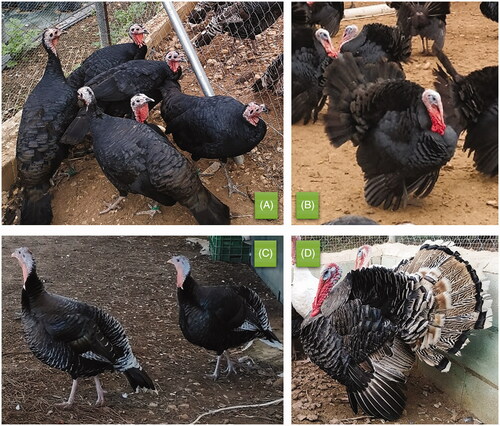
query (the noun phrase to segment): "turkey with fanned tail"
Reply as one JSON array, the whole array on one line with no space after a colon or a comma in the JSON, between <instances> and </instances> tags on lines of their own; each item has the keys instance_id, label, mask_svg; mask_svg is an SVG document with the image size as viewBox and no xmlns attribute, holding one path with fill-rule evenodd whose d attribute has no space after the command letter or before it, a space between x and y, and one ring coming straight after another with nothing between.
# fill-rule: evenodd
<instances>
[{"instance_id":1,"label":"turkey with fanned tail","mask_svg":"<svg viewBox=\"0 0 500 426\"><path fill-rule=\"evenodd\" d=\"M73 380L71 392L68 400L58 405L64 408L70 407L74 403L79 379L83 377L94 377L98 397L95 405L104 405L104 393L97 375L105 371L123 372L134 391L145 390L155 390L155 385L136 359L122 325L114 318L97 307L69 298L47 292L37 274L35 260L28 248L24 247L15 250L12 256L18 260L22 270L24 283L22 291L22 322L27 343L34 355L45 364L69 373Z\"/></svg>"},{"instance_id":2,"label":"turkey with fanned tail","mask_svg":"<svg viewBox=\"0 0 500 426\"><path fill-rule=\"evenodd\" d=\"M438 65L434 73L437 78L435 88L442 96L446 120L458 133L467 130L463 150L469 152L469 156L473 154L474 167L480 172L490 176L498 176L498 66L488 66L472 72L465 76L459 75L444 52L438 49L434 49L435 54L445 69Z\"/></svg>"},{"instance_id":3,"label":"turkey with fanned tail","mask_svg":"<svg viewBox=\"0 0 500 426\"><path fill-rule=\"evenodd\" d=\"M302 324L301 339L306 353L314 363L346 387L352 409L357 413L359 407L368 415L391 421L397 420L402 414L406 404L405 385L410 370L416 357L443 372L448 371L451 364L446 354L460 355L460 349L469 342L467 338L471 330L491 327L491 299L484 292L487 286L480 281L474 269L454 251L452 243L428 242L423 245L412 259L402 261L394 270L379 266L350 271L340 283L341 272L339 267L333 263L327 266L321 276L311 312Z\"/></svg>"},{"instance_id":4,"label":"turkey with fanned tail","mask_svg":"<svg viewBox=\"0 0 500 426\"><path fill-rule=\"evenodd\" d=\"M215 369L211 377L215 379L219 378L220 361L224 354L227 362L226 374L236 373L234 363L231 359L227 350L248 343L257 338L261 339L265 344L282 349L282 345L272 330L266 309L260 297L252 290L244 286L200 286L191 275L191 268L189 260L184 256L175 256L167 262L175 266L177 273L177 295L179 307L179 324L184 337L191 343L217 353L217 361Z\"/></svg>"},{"instance_id":5,"label":"turkey with fanned tail","mask_svg":"<svg viewBox=\"0 0 500 426\"><path fill-rule=\"evenodd\" d=\"M455 130L444 122L442 102L439 93L404 79L399 66L390 62L367 63L361 58L354 58L351 53L345 53L334 61L327 69L325 90L330 99L328 111L325 118L325 130L332 144L337 148L350 139L357 148L357 161L364 173L365 185L365 199L369 205L395 210L406 206L410 194L418 198L428 196L438 179L440 170L454 155L458 137Z\"/></svg>"}]
</instances>

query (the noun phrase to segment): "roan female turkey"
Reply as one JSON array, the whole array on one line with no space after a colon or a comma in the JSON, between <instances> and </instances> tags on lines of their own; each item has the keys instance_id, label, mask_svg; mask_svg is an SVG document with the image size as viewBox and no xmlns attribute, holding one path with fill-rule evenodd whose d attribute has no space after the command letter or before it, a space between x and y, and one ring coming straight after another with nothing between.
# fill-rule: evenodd
<instances>
[{"instance_id":1,"label":"roan female turkey","mask_svg":"<svg viewBox=\"0 0 500 426\"><path fill-rule=\"evenodd\" d=\"M421 198L429 195L437 181L440 170L453 156L458 138L456 132L444 123L442 102L439 93L429 89L425 90L417 84L404 79L399 66L391 62L365 63L362 58L354 58L351 53L345 53L327 68L325 89L330 99L328 111L325 120L325 129L332 144L337 148L350 139L358 148L356 155L358 163L363 170L365 182L364 196L368 204L377 207L382 205L384 209L396 210L406 205L409 195Z\"/></svg>"},{"instance_id":2,"label":"roan female turkey","mask_svg":"<svg viewBox=\"0 0 500 426\"><path fill-rule=\"evenodd\" d=\"M452 243L426 242L412 259L402 261L394 270L378 266L352 271L338 284L341 275L340 268L333 262L323 271L311 312L304 321L301 330L301 339L306 353L314 363L346 387L351 407L356 414L359 407L368 415L394 421L402 415L406 402L405 385L409 371L416 357L443 372L448 371L451 364L446 354L460 355L460 349L469 342L467 337L471 330L491 327L491 301L485 293L485 283L481 283L474 269L453 250Z\"/></svg>"},{"instance_id":3,"label":"roan female turkey","mask_svg":"<svg viewBox=\"0 0 500 426\"><path fill-rule=\"evenodd\" d=\"M179 308L179 324L185 338L191 343L217 352L217 361L215 369L211 377L216 380L219 376L220 361L224 354L227 362L226 374L237 373L227 350L248 343L257 338L274 347L282 348L280 341L272 331L266 309L259 296L252 290L244 286L200 286L191 275L191 267L188 259L184 256L175 256L167 262L175 266L177 273L177 293Z\"/></svg>"},{"instance_id":4,"label":"roan female turkey","mask_svg":"<svg viewBox=\"0 0 500 426\"><path fill-rule=\"evenodd\" d=\"M37 274L35 260L27 247L16 249L12 256L18 259L22 270L24 283L22 291L22 322L27 343L34 355L45 364L69 373L73 380L70 396L67 401L57 405L67 408L74 404L79 378L84 377L94 377L98 397L95 405L104 405L104 393L97 375L105 371L121 371L126 377L134 391L145 390L155 390L154 384L135 357L122 325L114 318L97 307L69 298L47 292Z\"/></svg>"}]
</instances>

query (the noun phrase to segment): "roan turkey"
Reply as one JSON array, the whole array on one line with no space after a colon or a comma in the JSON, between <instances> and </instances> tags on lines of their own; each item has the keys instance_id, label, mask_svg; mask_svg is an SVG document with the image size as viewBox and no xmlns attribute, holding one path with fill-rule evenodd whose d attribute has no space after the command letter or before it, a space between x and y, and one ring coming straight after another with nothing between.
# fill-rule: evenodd
<instances>
[{"instance_id":1,"label":"roan turkey","mask_svg":"<svg viewBox=\"0 0 500 426\"><path fill-rule=\"evenodd\" d=\"M274 347L282 349L282 345L272 330L266 309L260 297L250 288L243 286L200 286L191 274L191 267L188 259L184 256L175 256L167 262L175 266L177 273L176 285L179 308L179 324L184 337L193 344L217 352L217 361L215 369L211 377L215 379L219 377L220 362L223 354L227 362L226 374L236 373L234 363L231 359L227 350L247 343L257 338Z\"/></svg>"},{"instance_id":2,"label":"roan turkey","mask_svg":"<svg viewBox=\"0 0 500 426\"><path fill-rule=\"evenodd\" d=\"M357 161L364 173L365 185L364 196L369 205L395 210L405 206L410 195L420 198L428 196L438 179L440 170L454 155L458 137L455 130L444 122L443 110L440 94L432 90L426 90L417 84L404 79L399 66L390 62L379 62L369 65L361 58L354 58L351 53L345 53L334 61L327 69L325 90L330 99L328 111L325 118L325 130L332 144L337 148L350 139L357 148Z\"/></svg>"},{"instance_id":3,"label":"roan turkey","mask_svg":"<svg viewBox=\"0 0 500 426\"><path fill-rule=\"evenodd\" d=\"M49 192L51 178L68 154L68 146L59 143L62 136L78 112L77 99L76 93L66 81L56 49L62 30L55 28L49 28L42 34L42 45L47 52L48 58L44 74L25 102L19 127L16 149L16 160L18 173L23 191L23 200L21 210L20 224L44 225L50 224L52 220L51 196Z\"/></svg>"},{"instance_id":4,"label":"roan turkey","mask_svg":"<svg viewBox=\"0 0 500 426\"><path fill-rule=\"evenodd\" d=\"M486 285L480 281L474 269L455 251L452 243L426 242L411 259L403 261L393 269L377 266L350 271L340 283L341 272L339 267L333 263L327 266L321 276L311 312L302 324L301 339L305 352L315 364L346 387L351 407L356 414L360 408L368 415L395 422L402 414L406 403L405 385L409 371L417 358L444 373L452 366L447 354L460 355L460 349L469 343L468 336L472 330L491 327L491 300L486 293Z\"/></svg>"},{"instance_id":5,"label":"roan turkey","mask_svg":"<svg viewBox=\"0 0 500 426\"><path fill-rule=\"evenodd\" d=\"M123 372L134 391L145 390L155 390L155 385L136 359L122 325L113 317L97 307L72 299L47 292L42 281L38 277L34 257L27 247L23 247L15 250L12 256L18 260L22 270L24 286L21 293L22 309L22 321L25 337L30 349L39 360L50 366L69 373L73 380L70 396L67 401L57 405L66 408L71 407L74 402L80 378L94 377L97 394L96 405L104 405L104 391L97 375L106 371Z\"/></svg>"}]
</instances>

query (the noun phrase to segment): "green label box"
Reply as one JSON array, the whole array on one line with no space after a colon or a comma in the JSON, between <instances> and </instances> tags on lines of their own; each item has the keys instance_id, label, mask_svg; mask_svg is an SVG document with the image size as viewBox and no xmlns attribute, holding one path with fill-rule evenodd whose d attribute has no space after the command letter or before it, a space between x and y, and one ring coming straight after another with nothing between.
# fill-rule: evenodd
<instances>
[{"instance_id":1,"label":"green label box","mask_svg":"<svg viewBox=\"0 0 500 426\"><path fill-rule=\"evenodd\" d=\"M277 258L278 254L277 249L277 240L254 240L254 257L253 259L254 267L277 267Z\"/></svg>"},{"instance_id":2,"label":"green label box","mask_svg":"<svg viewBox=\"0 0 500 426\"><path fill-rule=\"evenodd\" d=\"M255 196L254 213L255 219L278 219L278 192L255 192L254 195Z\"/></svg>"},{"instance_id":3,"label":"green label box","mask_svg":"<svg viewBox=\"0 0 500 426\"><path fill-rule=\"evenodd\" d=\"M296 192L296 219L319 219L319 192Z\"/></svg>"},{"instance_id":4,"label":"green label box","mask_svg":"<svg viewBox=\"0 0 500 426\"><path fill-rule=\"evenodd\" d=\"M296 267L320 267L320 240L297 240L296 243Z\"/></svg>"}]
</instances>

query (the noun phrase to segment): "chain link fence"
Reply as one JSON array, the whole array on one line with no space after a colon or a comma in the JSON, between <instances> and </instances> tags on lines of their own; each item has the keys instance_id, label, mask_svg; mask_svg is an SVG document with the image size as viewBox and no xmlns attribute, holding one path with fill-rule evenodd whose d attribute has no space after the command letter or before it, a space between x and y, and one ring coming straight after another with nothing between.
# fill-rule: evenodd
<instances>
[{"instance_id":1,"label":"chain link fence","mask_svg":"<svg viewBox=\"0 0 500 426\"><path fill-rule=\"evenodd\" d=\"M388 243L398 243L419 246L427 240L434 240L453 241L457 247L470 250L480 251L484 250L494 252L498 252L498 236L443 236L430 235L426 236L302 236L301 239L306 240L321 240L321 252L335 252L357 248L365 244L372 245Z\"/></svg>"}]
</instances>

